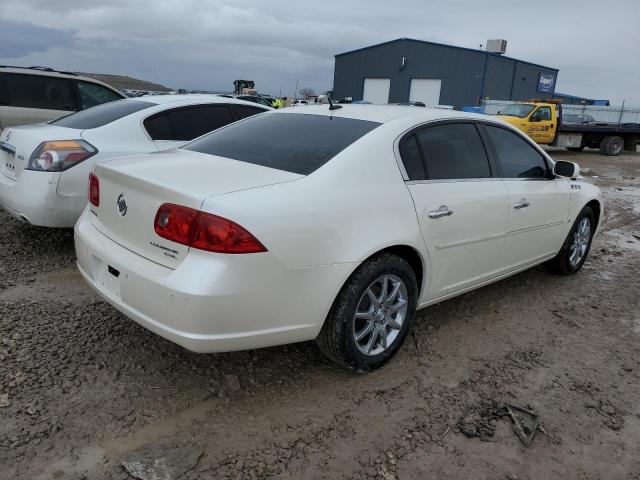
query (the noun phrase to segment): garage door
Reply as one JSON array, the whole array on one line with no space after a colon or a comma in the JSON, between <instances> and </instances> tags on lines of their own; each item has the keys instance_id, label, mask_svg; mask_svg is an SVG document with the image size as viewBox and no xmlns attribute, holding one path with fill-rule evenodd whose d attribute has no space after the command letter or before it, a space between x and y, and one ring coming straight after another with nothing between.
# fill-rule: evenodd
<instances>
[{"instance_id":1,"label":"garage door","mask_svg":"<svg viewBox=\"0 0 640 480\"><path fill-rule=\"evenodd\" d=\"M410 87L410 102L419 101L425 103L426 106L434 106L440 104L441 79L412 79Z\"/></svg>"},{"instance_id":2,"label":"garage door","mask_svg":"<svg viewBox=\"0 0 640 480\"><path fill-rule=\"evenodd\" d=\"M365 78L364 83L363 100L376 104L387 104L389 101L390 79L386 78Z\"/></svg>"}]
</instances>

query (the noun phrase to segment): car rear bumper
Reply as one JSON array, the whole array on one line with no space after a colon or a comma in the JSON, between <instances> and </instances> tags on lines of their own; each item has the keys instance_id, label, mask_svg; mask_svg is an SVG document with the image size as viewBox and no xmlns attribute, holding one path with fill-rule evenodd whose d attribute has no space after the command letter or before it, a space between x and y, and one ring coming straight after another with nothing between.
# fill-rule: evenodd
<instances>
[{"instance_id":1,"label":"car rear bumper","mask_svg":"<svg viewBox=\"0 0 640 480\"><path fill-rule=\"evenodd\" d=\"M192 249L182 263L174 270L150 261L112 241L93 226L87 208L75 226L75 242L78 268L85 279L103 298L128 317L149 330L192 351L201 352L219 352L250 349L310 340L316 337L339 289L354 267L353 263L298 269L284 269L270 253L239 255L216 254Z\"/></svg>"},{"instance_id":2,"label":"car rear bumper","mask_svg":"<svg viewBox=\"0 0 640 480\"><path fill-rule=\"evenodd\" d=\"M70 196L63 196L56 193L60 173L39 172L25 170L16 181L0 172L0 206L14 217L20 220L37 226L67 228L73 227L86 202L86 197Z\"/></svg>"}]
</instances>

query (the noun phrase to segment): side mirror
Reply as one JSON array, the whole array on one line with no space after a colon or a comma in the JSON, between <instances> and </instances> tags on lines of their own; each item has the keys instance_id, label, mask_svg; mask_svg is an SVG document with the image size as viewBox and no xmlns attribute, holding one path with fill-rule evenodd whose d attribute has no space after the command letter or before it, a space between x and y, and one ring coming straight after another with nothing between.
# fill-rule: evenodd
<instances>
[{"instance_id":1,"label":"side mirror","mask_svg":"<svg viewBox=\"0 0 640 480\"><path fill-rule=\"evenodd\" d=\"M539 116L540 115L534 114L529 119L530 122L540 122L541 120Z\"/></svg>"},{"instance_id":2,"label":"side mirror","mask_svg":"<svg viewBox=\"0 0 640 480\"><path fill-rule=\"evenodd\" d=\"M558 160L560 161L556 161L553 169L553 173L558 176L574 179L578 177L580 172L579 165L573 162Z\"/></svg>"}]
</instances>

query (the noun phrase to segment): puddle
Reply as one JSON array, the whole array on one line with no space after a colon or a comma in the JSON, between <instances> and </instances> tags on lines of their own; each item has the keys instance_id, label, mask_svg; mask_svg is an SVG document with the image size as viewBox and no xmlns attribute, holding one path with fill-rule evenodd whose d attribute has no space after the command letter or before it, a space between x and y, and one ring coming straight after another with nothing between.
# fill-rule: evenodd
<instances>
[{"instance_id":1,"label":"puddle","mask_svg":"<svg viewBox=\"0 0 640 480\"><path fill-rule=\"evenodd\" d=\"M613 280L613 274L612 272L604 271L599 271L595 273L596 277L602 280L608 281Z\"/></svg>"},{"instance_id":2,"label":"puddle","mask_svg":"<svg viewBox=\"0 0 640 480\"><path fill-rule=\"evenodd\" d=\"M632 208L634 213L640 214L640 187L634 186L627 187L615 187L603 188L606 197L618 200Z\"/></svg>"},{"instance_id":3,"label":"puddle","mask_svg":"<svg viewBox=\"0 0 640 480\"><path fill-rule=\"evenodd\" d=\"M60 459L48 466L46 470L40 475L34 478L34 480L48 480L58 472L64 472L65 477L61 478L69 478L65 475L80 474L92 471L105 459L105 451L102 447L93 446L89 447L84 447L73 451L68 455Z\"/></svg>"},{"instance_id":4,"label":"puddle","mask_svg":"<svg viewBox=\"0 0 640 480\"><path fill-rule=\"evenodd\" d=\"M624 231L620 229L613 229L605 232L605 235L613 237L615 244L620 248L624 249L628 249L640 252L640 240L636 239L633 235L628 232Z\"/></svg>"}]
</instances>

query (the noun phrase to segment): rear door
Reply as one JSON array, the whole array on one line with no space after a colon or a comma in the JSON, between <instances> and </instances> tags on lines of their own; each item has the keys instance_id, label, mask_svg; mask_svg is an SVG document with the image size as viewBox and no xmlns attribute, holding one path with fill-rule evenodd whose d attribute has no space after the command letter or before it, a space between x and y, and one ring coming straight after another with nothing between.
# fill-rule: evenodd
<instances>
[{"instance_id":1,"label":"rear door","mask_svg":"<svg viewBox=\"0 0 640 480\"><path fill-rule=\"evenodd\" d=\"M495 167L491 165L477 129L473 122L440 123L422 128L404 137L399 146L401 155L409 180L407 184L413 198L424 240L428 249L430 261L430 285L427 301L444 296L481 282L486 275L494 270L498 263L508 225L508 195L502 182L493 176Z\"/></svg>"},{"instance_id":2,"label":"rear door","mask_svg":"<svg viewBox=\"0 0 640 480\"><path fill-rule=\"evenodd\" d=\"M570 185L564 180L553 176L545 158L536 148L518 134L510 129L497 126L482 125L481 130L487 141L488 148L495 159L501 177L509 195L510 207L509 228L498 273L516 269L557 253L563 242L569 215Z\"/></svg>"},{"instance_id":3,"label":"rear door","mask_svg":"<svg viewBox=\"0 0 640 480\"><path fill-rule=\"evenodd\" d=\"M30 124L48 121L68 114L78 109L77 99L73 82L69 79L52 76L10 73L0 73L0 90L5 91L2 95L3 110L1 122L4 128L9 126Z\"/></svg>"},{"instance_id":4,"label":"rear door","mask_svg":"<svg viewBox=\"0 0 640 480\"><path fill-rule=\"evenodd\" d=\"M231 123L235 120L228 105L220 104L213 105L199 105L174 108L154 115L144 120L144 126L150 136L156 144L159 150L169 149L178 147L191 140Z\"/></svg>"}]
</instances>

